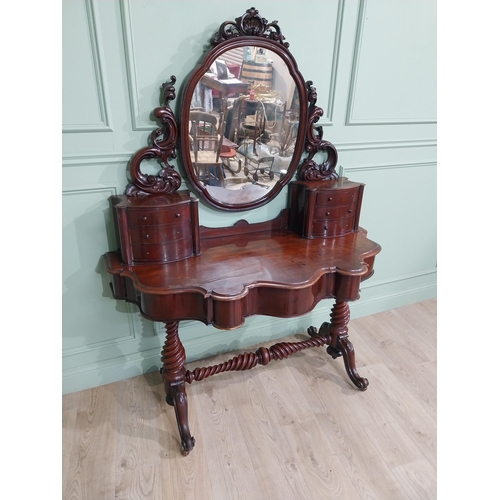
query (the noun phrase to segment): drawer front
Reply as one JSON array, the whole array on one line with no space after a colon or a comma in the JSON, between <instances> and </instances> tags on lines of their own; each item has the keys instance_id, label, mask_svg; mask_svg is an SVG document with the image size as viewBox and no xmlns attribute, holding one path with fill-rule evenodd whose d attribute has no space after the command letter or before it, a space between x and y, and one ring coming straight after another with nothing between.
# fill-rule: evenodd
<instances>
[{"instance_id":1,"label":"drawer front","mask_svg":"<svg viewBox=\"0 0 500 500\"><path fill-rule=\"evenodd\" d=\"M190 205L186 204L160 209L137 209L129 208L127 211L127 217L129 226L157 225L161 225L177 223L181 224L190 221Z\"/></svg>"},{"instance_id":2,"label":"drawer front","mask_svg":"<svg viewBox=\"0 0 500 500\"><path fill-rule=\"evenodd\" d=\"M340 236L348 234L354 230L354 217L345 218L333 220L315 220L313 223L313 228L312 235L318 237L327 237Z\"/></svg>"},{"instance_id":3,"label":"drawer front","mask_svg":"<svg viewBox=\"0 0 500 500\"><path fill-rule=\"evenodd\" d=\"M132 244L133 261L139 263L149 262L153 263L158 262L169 262L183 259L189 257L193 254L193 246L191 238L187 238L173 242L161 244L140 244L138 243Z\"/></svg>"},{"instance_id":4,"label":"drawer front","mask_svg":"<svg viewBox=\"0 0 500 500\"><path fill-rule=\"evenodd\" d=\"M171 225L150 226L146 225L137 227L131 226L130 233L131 244L150 244L163 243L182 239L189 238L191 234L191 228L189 224L169 224Z\"/></svg>"},{"instance_id":5,"label":"drawer front","mask_svg":"<svg viewBox=\"0 0 500 500\"><path fill-rule=\"evenodd\" d=\"M356 204L358 198L359 188L337 191L320 192L317 194L316 205L319 206L332 206L345 205Z\"/></svg>"},{"instance_id":6,"label":"drawer front","mask_svg":"<svg viewBox=\"0 0 500 500\"><path fill-rule=\"evenodd\" d=\"M338 206L334 207L316 206L314 212L314 220L329 220L336 219L353 217L356 212L356 204L349 204L351 205Z\"/></svg>"}]
</instances>

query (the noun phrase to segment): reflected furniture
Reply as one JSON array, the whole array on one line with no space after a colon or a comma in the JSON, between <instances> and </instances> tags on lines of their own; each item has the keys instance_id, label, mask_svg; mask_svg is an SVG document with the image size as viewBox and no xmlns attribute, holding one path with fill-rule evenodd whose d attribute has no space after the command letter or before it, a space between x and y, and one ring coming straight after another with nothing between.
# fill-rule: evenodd
<instances>
[{"instance_id":1,"label":"reflected furniture","mask_svg":"<svg viewBox=\"0 0 500 500\"><path fill-rule=\"evenodd\" d=\"M223 165L228 169L230 173L234 175L239 173L241 170L241 159L237 157L236 148L237 150L238 145L229 140L225 137L223 137L222 147L220 157L221 155ZM233 164L235 161L237 165L233 168Z\"/></svg>"},{"instance_id":2,"label":"reflected furniture","mask_svg":"<svg viewBox=\"0 0 500 500\"><path fill-rule=\"evenodd\" d=\"M357 372L354 348L348 337L349 302L359 299L360 283L373 275L375 257L381 249L359 225L364 185L341 177L336 172L337 152L332 143L323 140L322 128L316 124L323 112L316 104L316 91L311 82L305 82L276 21L269 23L253 7L233 22L224 22L211 40L211 48L184 87L179 124L168 103L175 98L175 77L161 86L165 104L153 111L162 126L152 132L150 144L134 153L129 166L130 182L123 195L110 197L119 248L103 255L114 297L135 304L145 318L165 324L166 338L161 354L161 372L168 404L174 407L179 432L182 454L187 455L196 444L189 427L186 385L223 372L245 370L286 358L306 348L326 346L326 352L333 358L342 357L348 377L358 389L366 390L369 382ZM199 169L199 158L194 155L200 135L191 120L193 92L211 64L227 50L250 45L271 51L282 59L297 93L297 127L290 166L271 188L265 189L251 183L236 191L206 184L206 174ZM295 342L281 342L233 357L225 362L188 371L185 366L186 354L179 333L179 322L192 319L219 329L234 329L242 326L246 318L253 315L293 318L309 313L322 299L334 299L330 317L318 327L310 326L305 339ZM270 220L252 224L243 219L228 227L207 227L199 224L199 201L209 210L247 211L264 205L276 197L286 186L288 190L286 207ZM168 161L175 156L180 134L180 163L193 192L182 187L182 176ZM162 168L155 176L141 172L141 161L157 158ZM319 151L325 159L320 165L313 160Z\"/></svg>"},{"instance_id":3,"label":"reflected furniture","mask_svg":"<svg viewBox=\"0 0 500 500\"><path fill-rule=\"evenodd\" d=\"M262 101L257 98L251 99L247 96L241 96L233 103L233 112L231 118L228 137L235 142L239 142L241 139L252 138L254 145L256 140L267 134L268 140L278 127L281 128L281 119L287 103Z\"/></svg>"},{"instance_id":4,"label":"reflected furniture","mask_svg":"<svg viewBox=\"0 0 500 500\"><path fill-rule=\"evenodd\" d=\"M254 159L246 157L247 161L245 165L244 170L245 175L249 175L252 174L252 178L257 182L259 179L259 173L268 177L272 181L274 178L274 173L272 169L274 162L274 157L270 156L261 156Z\"/></svg>"},{"instance_id":5,"label":"reflected furniture","mask_svg":"<svg viewBox=\"0 0 500 500\"><path fill-rule=\"evenodd\" d=\"M222 117L218 119L215 115L201 111L190 111L190 129L189 133L190 143L190 154L191 160L199 178L203 180L204 185L214 185L223 186L224 182L223 158L222 153L223 143L224 137L222 131L226 127Z\"/></svg>"},{"instance_id":6,"label":"reflected furniture","mask_svg":"<svg viewBox=\"0 0 500 500\"><path fill-rule=\"evenodd\" d=\"M227 97L231 94L235 94L237 95L247 93L248 91L249 84L236 79L226 80L228 81L218 79L207 75L203 75L200 81L204 85L220 93L220 111L224 113L227 106Z\"/></svg>"}]
</instances>

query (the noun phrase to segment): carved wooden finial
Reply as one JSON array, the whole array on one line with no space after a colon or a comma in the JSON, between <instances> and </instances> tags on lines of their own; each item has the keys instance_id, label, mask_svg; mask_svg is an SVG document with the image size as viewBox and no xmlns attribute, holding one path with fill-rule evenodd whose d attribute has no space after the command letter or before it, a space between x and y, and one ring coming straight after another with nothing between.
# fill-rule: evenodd
<instances>
[{"instance_id":1,"label":"carved wooden finial","mask_svg":"<svg viewBox=\"0 0 500 500\"><path fill-rule=\"evenodd\" d=\"M311 81L307 81L308 98L309 104L306 128L306 135L305 150L309 153L307 157L299 167L298 178L305 181L320 180L337 180L339 176L335 169L338 159L338 154L334 145L327 141L322 140L323 134L323 130L321 126L317 126L316 124L323 114L323 110L316 106L317 95L316 90ZM325 161L319 166L312 158L320 151L328 153Z\"/></svg>"},{"instance_id":2,"label":"carved wooden finial","mask_svg":"<svg viewBox=\"0 0 500 500\"><path fill-rule=\"evenodd\" d=\"M151 146L142 148L134 154L131 160L129 169L131 180L125 191L128 196L143 197L152 194L168 194L177 191L181 184L181 176L168 162L168 158L176 158L176 146L178 131L176 119L168 103L175 98L175 87L176 77L172 75L170 80L162 84L161 89L164 99L164 106L154 109L154 115L161 122L162 126L151 133ZM157 175L146 175L141 172L140 165L144 159L160 159L164 166Z\"/></svg>"},{"instance_id":3,"label":"carved wooden finial","mask_svg":"<svg viewBox=\"0 0 500 500\"><path fill-rule=\"evenodd\" d=\"M211 40L211 45L214 47L220 43L241 36L257 36L269 39L279 43L288 49L290 43L283 41L285 40L277 21L273 21L270 23L260 15L258 10L251 6L242 16L235 19L235 22L229 21L223 23L215 34Z\"/></svg>"}]
</instances>

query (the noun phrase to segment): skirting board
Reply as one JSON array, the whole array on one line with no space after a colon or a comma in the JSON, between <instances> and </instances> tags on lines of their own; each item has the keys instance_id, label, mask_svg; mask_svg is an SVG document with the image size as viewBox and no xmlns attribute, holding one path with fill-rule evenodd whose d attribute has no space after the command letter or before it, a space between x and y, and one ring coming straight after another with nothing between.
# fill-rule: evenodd
<instances>
[{"instance_id":1,"label":"skirting board","mask_svg":"<svg viewBox=\"0 0 500 500\"><path fill-rule=\"evenodd\" d=\"M324 299L310 314L294 319L283 319L259 316L248 318L244 328L230 331L222 331L193 322L185 328L191 330L210 329L201 336L184 335L181 322L180 335L185 347L188 362L202 359L214 355L252 346L291 335L305 332L310 325L319 327L324 321L328 321L332 302ZM131 356L125 356L64 371L62 375L63 394L70 393L126 379L159 369L161 345L156 349L139 352ZM361 299L350 304L352 319L369 315L437 297L437 286L436 273L428 273L426 283L413 283L414 286L394 291L382 284L361 291ZM159 341L163 344L164 334L159 331ZM385 288L385 293L380 293Z\"/></svg>"}]
</instances>

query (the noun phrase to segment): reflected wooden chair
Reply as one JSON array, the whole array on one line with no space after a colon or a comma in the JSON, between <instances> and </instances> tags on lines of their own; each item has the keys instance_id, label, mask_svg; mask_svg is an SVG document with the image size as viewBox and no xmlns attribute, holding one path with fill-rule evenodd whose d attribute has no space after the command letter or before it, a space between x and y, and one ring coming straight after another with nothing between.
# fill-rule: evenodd
<instances>
[{"instance_id":1,"label":"reflected wooden chair","mask_svg":"<svg viewBox=\"0 0 500 500\"><path fill-rule=\"evenodd\" d=\"M202 111L192 111L190 114L190 132L189 136L191 146L190 157L196 173L205 186L212 185L224 187L224 172L222 162L221 153L223 138L222 132L225 127L225 123L222 119L218 120L216 116Z\"/></svg>"}]
</instances>

